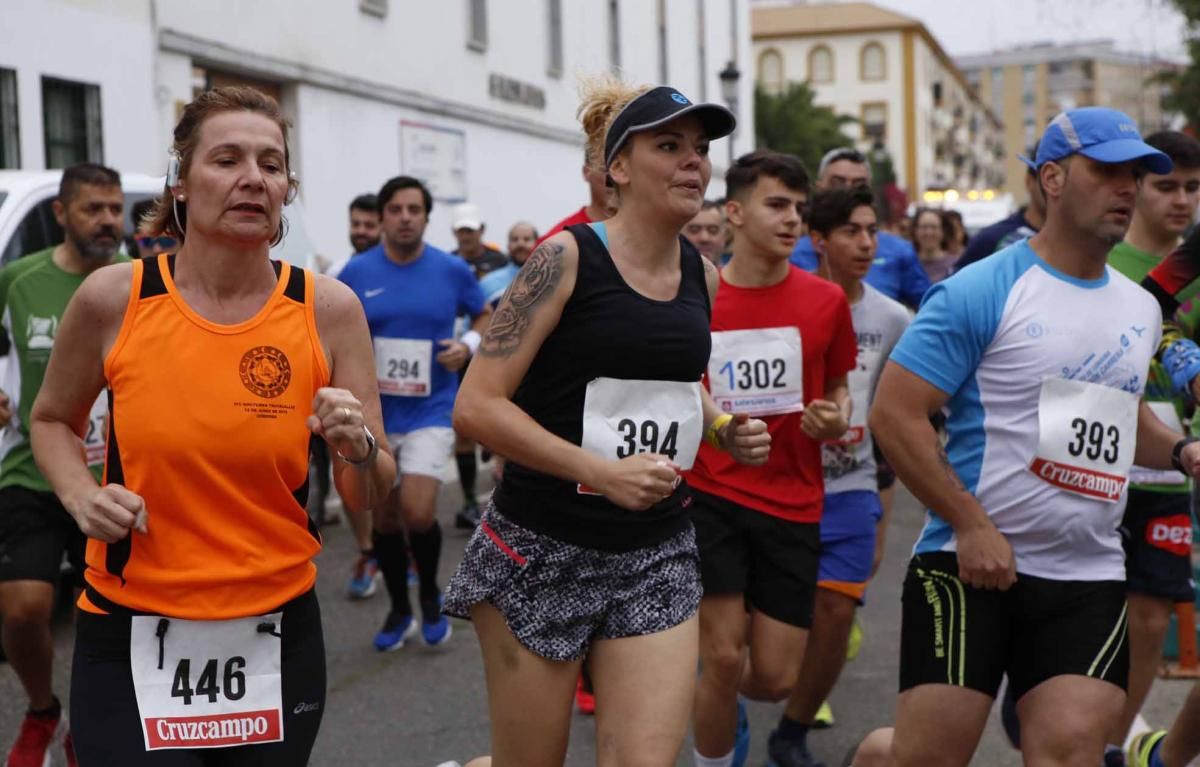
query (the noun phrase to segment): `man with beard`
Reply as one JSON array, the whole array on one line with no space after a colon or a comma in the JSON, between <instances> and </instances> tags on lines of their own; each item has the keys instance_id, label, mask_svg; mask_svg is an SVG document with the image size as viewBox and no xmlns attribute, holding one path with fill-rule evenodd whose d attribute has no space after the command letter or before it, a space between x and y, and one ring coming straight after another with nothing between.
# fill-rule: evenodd
<instances>
[{"instance_id":1,"label":"man with beard","mask_svg":"<svg viewBox=\"0 0 1200 767\"><path fill-rule=\"evenodd\" d=\"M59 322L73 294L92 271L127 257L117 252L122 239L124 200L119 175L109 168L84 162L64 170L53 211L67 238L62 244L21 258L0 271L0 335L11 356L0 393L0 608L3 647L29 698L29 707L7 761L8 765L41 764L60 735L62 705L52 690L53 647L50 622L62 557L65 551L81 586L85 537L53 493L34 461L29 434L30 412L45 375ZM99 479L105 452L107 402L103 395L95 403L81 435L90 468ZM64 746L74 764L69 737Z\"/></svg>"},{"instance_id":2,"label":"man with beard","mask_svg":"<svg viewBox=\"0 0 1200 767\"><path fill-rule=\"evenodd\" d=\"M532 223L521 221L511 226L508 236L508 253L509 263L500 269L491 272L480 279L480 286L489 305L495 307L531 253L538 239L538 232Z\"/></svg>"},{"instance_id":3,"label":"man with beard","mask_svg":"<svg viewBox=\"0 0 1200 767\"><path fill-rule=\"evenodd\" d=\"M372 193L366 193L353 198L349 208L349 237L353 248L353 252L333 262L324 272L335 279L352 257L356 256L377 245L381 235L381 218L377 196Z\"/></svg>"}]
</instances>

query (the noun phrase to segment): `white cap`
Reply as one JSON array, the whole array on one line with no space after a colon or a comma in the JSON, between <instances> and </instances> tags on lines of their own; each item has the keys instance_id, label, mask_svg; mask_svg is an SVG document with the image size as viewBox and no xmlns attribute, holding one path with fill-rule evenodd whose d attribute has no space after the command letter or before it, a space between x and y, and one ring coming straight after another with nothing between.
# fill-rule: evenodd
<instances>
[{"instance_id":1,"label":"white cap","mask_svg":"<svg viewBox=\"0 0 1200 767\"><path fill-rule=\"evenodd\" d=\"M479 209L476 205L468 203L464 203L455 206L452 210L452 228L455 230L466 228L466 229L477 230L484 226Z\"/></svg>"}]
</instances>

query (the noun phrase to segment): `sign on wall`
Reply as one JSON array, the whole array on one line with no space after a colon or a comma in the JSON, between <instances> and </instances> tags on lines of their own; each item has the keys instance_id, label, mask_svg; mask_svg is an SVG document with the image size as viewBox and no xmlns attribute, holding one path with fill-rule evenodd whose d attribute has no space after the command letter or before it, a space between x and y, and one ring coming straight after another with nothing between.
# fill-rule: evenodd
<instances>
[{"instance_id":1,"label":"sign on wall","mask_svg":"<svg viewBox=\"0 0 1200 767\"><path fill-rule=\"evenodd\" d=\"M401 172L424 181L436 201L450 203L464 202L467 198L465 132L461 130L402 120L400 124L400 144Z\"/></svg>"}]
</instances>

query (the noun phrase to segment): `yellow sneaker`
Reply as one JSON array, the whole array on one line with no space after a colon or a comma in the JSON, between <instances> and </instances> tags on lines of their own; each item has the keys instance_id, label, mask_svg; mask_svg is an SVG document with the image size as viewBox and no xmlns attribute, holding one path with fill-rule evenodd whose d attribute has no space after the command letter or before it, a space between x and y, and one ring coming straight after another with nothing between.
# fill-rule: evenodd
<instances>
[{"instance_id":1,"label":"yellow sneaker","mask_svg":"<svg viewBox=\"0 0 1200 767\"><path fill-rule=\"evenodd\" d=\"M860 650L864 637L864 632L860 623L856 615L853 621L848 640L847 653L847 660L854 660Z\"/></svg>"},{"instance_id":2,"label":"yellow sneaker","mask_svg":"<svg viewBox=\"0 0 1200 767\"><path fill-rule=\"evenodd\" d=\"M811 725L813 729L825 729L834 726L834 717L830 704L826 701L820 705Z\"/></svg>"},{"instance_id":3,"label":"yellow sneaker","mask_svg":"<svg viewBox=\"0 0 1200 767\"><path fill-rule=\"evenodd\" d=\"M1149 767L1152 754L1155 749L1167 734L1165 730L1159 730L1140 734L1132 741L1127 752L1128 762L1129 767Z\"/></svg>"}]
</instances>

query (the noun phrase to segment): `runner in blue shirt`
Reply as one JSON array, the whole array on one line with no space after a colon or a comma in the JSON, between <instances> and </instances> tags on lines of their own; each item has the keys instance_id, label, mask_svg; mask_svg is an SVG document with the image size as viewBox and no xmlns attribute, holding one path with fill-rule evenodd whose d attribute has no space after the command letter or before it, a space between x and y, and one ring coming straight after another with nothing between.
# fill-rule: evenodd
<instances>
[{"instance_id":1,"label":"runner in blue shirt","mask_svg":"<svg viewBox=\"0 0 1200 767\"><path fill-rule=\"evenodd\" d=\"M392 600L392 608L374 643L378 650L398 649L417 631L407 590L408 550L410 546L419 576L423 639L431 647L450 639L450 623L441 613L441 598L436 579L442 534L435 517L437 495L454 443L451 415L458 386L458 373L477 347L492 314L472 270L463 260L426 244L423 239L433 197L419 180L403 176L390 179L379 192L383 236L380 244L350 261L339 276L363 302L374 344L378 380L389 446L399 466L396 486L375 514L374 551L363 551L363 561L376 557ZM455 319L462 314L472 317L472 328L459 339L453 338Z\"/></svg>"},{"instance_id":2,"label":"runner in blue shirt","mask_svg":"<svg viewBox=\"0 0 1200 767\"><path fill-rule=\"evenodd\" d=\"M866 282L887 296L914 308L918 306L930 284L911 244L904 239L882 231L878 235L878 246L874 263L866 277ZM838 148L826 153L819 164L816 190L847 186L867 186L870 182L870 174L865 155L852 148ZM818 258L809 236L798 242L791 258L792 263L808 271L817 270Z\"/></svg>"}]
</instances>

